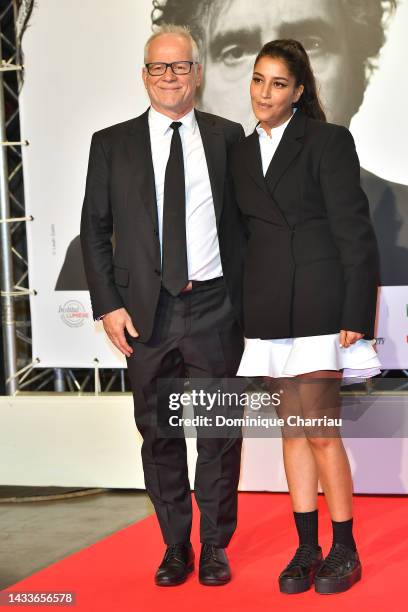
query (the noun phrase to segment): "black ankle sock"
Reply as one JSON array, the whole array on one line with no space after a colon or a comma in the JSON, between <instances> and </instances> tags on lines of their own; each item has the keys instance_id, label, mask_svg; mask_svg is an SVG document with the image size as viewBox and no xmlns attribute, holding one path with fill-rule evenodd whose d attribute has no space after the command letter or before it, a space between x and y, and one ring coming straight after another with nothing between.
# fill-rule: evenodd
<instances>
[{"instance_id":1,"label":"black ankle sock","mask_svg":"<svg viewBox=\"0 0 408 612\"><path fill-rule=\"evenodd\" d=\"M318 509L308 512L293 512L299 539L299 545L306 544L318 547Z\"/></svg>"},{"instance_id":2,"label":"black ankle sock","mask_svg":"<svg viewBox=\"0 0 408 612\"><path fill-rule=\"evenodd\" d=\"M352 550L356 550L356 546L352 531L353 525L353 518L345 521L332 521L333 531L333 544L340 543Z\"/></svg>"}]
</instances>

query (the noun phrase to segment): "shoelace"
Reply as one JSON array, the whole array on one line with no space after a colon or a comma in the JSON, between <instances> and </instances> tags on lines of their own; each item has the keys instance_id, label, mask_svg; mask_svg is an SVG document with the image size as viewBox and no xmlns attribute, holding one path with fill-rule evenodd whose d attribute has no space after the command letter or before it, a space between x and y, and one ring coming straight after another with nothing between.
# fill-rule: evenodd
<instances>
[{"instance_id":1,"label":"shoelace","mask_svg":"<svg viewBox=\"0 0 408 612\"><path fill-rule=\"evenodd\" d=\"M166 552L165 557L165 561L169 561L173 559L180 560L181 562L182 558L183 550L183 546L179 544L174 544L169 546Z\"/></svg>"},{"instance_id":2,"label":"shoelace","mask_svg":"<svg viewBox=\"0 0 408 612\"><path fill-rule=\"evenodd\" d=\"M311 559L316 552L315 548L309 545L303 545L305 544L299 546L293 558L288 565L286 569L290 569L297 566L306 567L309 565Z\"/></svg>"},{"instance_id":3,"label":"shoelace","mask_svg":"<svg viewBox=\"0 0 408 612\"><path fill-rule=\"evenodd\" d=\"M218 561L216 550L216 547L215 547L211 545L204 545L201 557L202 561L206 561L210 559L213 559L214 561Z\"/></svg>"},{"instance_id":4,"label":"shoelace","mask_svg":"<svg viewBox=\"0 0 408 612\"><path fill-rule=\"evenodd\" d=\"M348 555L349 551L346 547L338 543L337 546L332 546L327 556L324 561L324 565L328 566L330 569L335 570L339 568L345 562Z\"/></svg>"}]
</instances>

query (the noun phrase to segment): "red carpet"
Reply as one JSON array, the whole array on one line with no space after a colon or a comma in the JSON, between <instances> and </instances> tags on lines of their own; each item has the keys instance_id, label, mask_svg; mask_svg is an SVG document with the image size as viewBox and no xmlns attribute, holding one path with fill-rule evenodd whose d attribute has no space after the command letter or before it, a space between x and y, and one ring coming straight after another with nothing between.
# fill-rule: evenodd
<instances>
[{"instance_id":1,"label":"red carpet","mask_svg":"<svg viewBox=\"0 0 408 612\"><path fill-rule=\"evenodd\" d=\"M37 573L13 586L9 591L76 591L78 604L70 610L91 612L122 612L225 611L291 611L348 610L378 612L400 612L408 610L408 514L406 497L355 497L355 533L363 566L363 580L344 594L323 596L311 591L303 594L290 596L280 594L277 587L277 576L293 553L296 542L288 494L242 493L240 497L238 530L229 547L228 552L233 571L233 582L223 587L204 587L199 584L195 572L183 586L168 588L156 587L153 582L153 575L164 551L155 517L150 517L103 540ZM331 529L324 499L319 498L321 546L326 554L331 542ZM19 606L19 609L42 610L61 610L61 607ZM197 520L194 525L193 544L199 553Z\"/></svg>"}]
</instances>

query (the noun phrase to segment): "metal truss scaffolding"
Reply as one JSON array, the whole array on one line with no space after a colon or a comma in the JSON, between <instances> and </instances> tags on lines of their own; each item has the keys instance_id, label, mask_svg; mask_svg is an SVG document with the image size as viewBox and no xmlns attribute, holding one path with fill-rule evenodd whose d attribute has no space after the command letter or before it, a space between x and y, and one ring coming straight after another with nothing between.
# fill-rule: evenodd
<instances>
[{"instance_id":1,"label":"metal truss scaffolding","mask_svg":"<svg viewBox=\"0 0 408 612\"><path fill-rule=\"evenodd\" d=\"M21 148L29 143L21 140L20 134L18 97L22 81L22 66L19 47L16 43L16 22L22 3L15 1L0 2L0 168L0 221L1 243L1 287L4 345L6 390L10 394L15 393L18 387L19 366L31 359L31 342L29 326L28 283L28 267L26 251L26 238L25 223L30 220L25 213L22 170L22 159ZM17 356L21 343L21 358Z\"/></svg>"}]
</instances>

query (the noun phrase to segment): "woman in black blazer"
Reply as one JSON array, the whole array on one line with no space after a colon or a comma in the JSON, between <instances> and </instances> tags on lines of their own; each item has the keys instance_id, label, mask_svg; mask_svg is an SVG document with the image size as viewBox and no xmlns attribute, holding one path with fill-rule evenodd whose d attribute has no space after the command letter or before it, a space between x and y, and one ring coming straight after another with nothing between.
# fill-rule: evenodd
<instances>
[{"instance_id":1,"label":"woman in black blazer","mask_svg":"<svg viewBox=\"0 0 408 612\"><path fill-rule=\"evenodd\" d=\"M279 416L284 419L283 436L284 463L300 544L293 558L278 578L281 592L295 593L307 590L314 583L317 593L344 592L361 577L361 567L352 531L352 482L349 462L335 422L324 420L339 417L340 378L353 376L368 377L379 373L379 363L373 344L378 278L377 244L370 220L367 199L360 186L360 167L352 136L347 128L327 123L318 96L314 77L307 54L299 41L279 40L265 45L256 58L251 85L251 98L254 112L259 122L255 131L233 147L230 162L237 201L244 218L248 233L244 278L244 317L246 345L238 376L265 376L271 389L282 390ZM325 560L318 544L317 513L318 479L323 489L333 523L333 544Z\"/></svg>"}]
</instances>

